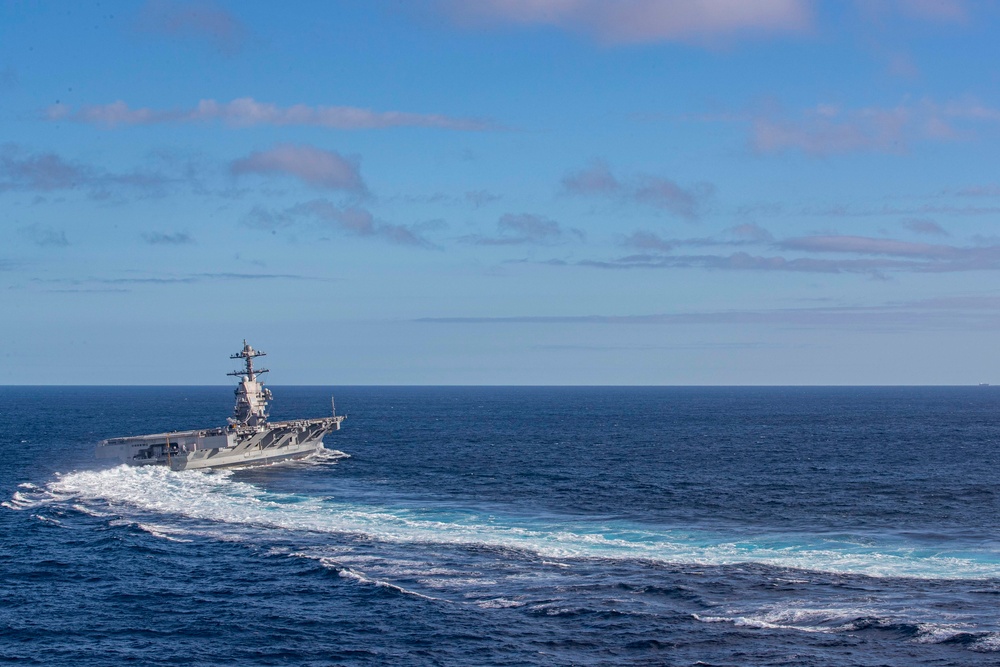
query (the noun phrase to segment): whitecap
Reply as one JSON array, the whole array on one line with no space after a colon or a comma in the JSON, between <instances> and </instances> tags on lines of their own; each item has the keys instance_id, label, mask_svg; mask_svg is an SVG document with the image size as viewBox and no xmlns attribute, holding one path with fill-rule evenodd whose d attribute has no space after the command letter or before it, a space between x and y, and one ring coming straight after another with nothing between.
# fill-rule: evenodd
<instances>
[{"instance_id":1,"label":"whitecap","mask_svg":"<svg viewBox=\"0 0 1000 667\"><path fill-rule=\"evenodd\" d=\"M76 472L58 477L28 499L16 491L10 503L26 507L45 502L70 502L104 511L128 512L133 510L213 522L223 537L231 533L253 535L262 528L362 537L393 543L444 544L514 550L539 557L546 565L565 566L565 560L576 558L630 559L701 567L750 563L805 571L858 574L874 577L904 577L930 579L983 579L1000 577L1000 554L989 552L972 553L920 552L913 543L899 542L879 546L867 538L853 543L842 536L832 541L821 536L791 535L734 539L730 536L686 530L574 520L570 522L498 515L438 505L425 508L376 506L293 494L271 493L249 483L234 480L231 470L206 474L195 471L174 472L164 467L118 467L105 470Z\"/></svg>"},{"instance_id":2,"label":"whitecap","mask_svg":"<svg viewBox=\"0 0 1000 667\"><path fill-rule=\"evenodd\" d=\"M189 531L179 530L164 526L152 524L137 523L136 526L141 530L148 533L152 536L170 541L182 543L191 543L193 540L180 537L177 536L185 534Z\"/></svg>"}]
</instances>

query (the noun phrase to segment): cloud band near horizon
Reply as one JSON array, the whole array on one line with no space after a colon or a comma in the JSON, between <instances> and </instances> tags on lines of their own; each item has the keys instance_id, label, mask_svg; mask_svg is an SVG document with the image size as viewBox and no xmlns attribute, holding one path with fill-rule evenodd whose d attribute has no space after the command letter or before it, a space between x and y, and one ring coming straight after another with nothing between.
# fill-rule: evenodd
<instances>
[{"instance_id":1,"label":"cloud band near horizon","mask_svg":"<svg viewBox=\"0 0 1000 667\"><path fill-rule=\"evenodd\" d=\"M205 98L192 108L158 109L147 107L132 107L121 100L102 105L84 105L75 109L67 105L57 103L48 107L41 116L48 121L70 121L107 127L176 124L189 124L219 122L229 127L280 126L304 126L348 130L399 127L417 127L464 131L482 131L500 129L496 124L484 119L455 117L441 114L428 114L394 111L381 111L349 106L331 106L298 104L284 107L272 103L260 102L249 96L225 102Z\"/></svg>"},{"instance_id":2,"label":"cloud band near horizon","mask_svg":"<svg viewBox=\"0 0 1000 667\"><path fill-rule=\"evenodd\" d=\"M779 325L810 329L846 328L850 330L895 331L900 328L918 326L945 330L972 328L994 330L1000 323L1000 296L985 295L892 302L869 306L824 306L679 312L638 315L610 315L500 316L432 317L416 318L414 322L431 324L508 325L549 325L664 326L705 325L716 326Z\"/></svg>"}]
</instances>

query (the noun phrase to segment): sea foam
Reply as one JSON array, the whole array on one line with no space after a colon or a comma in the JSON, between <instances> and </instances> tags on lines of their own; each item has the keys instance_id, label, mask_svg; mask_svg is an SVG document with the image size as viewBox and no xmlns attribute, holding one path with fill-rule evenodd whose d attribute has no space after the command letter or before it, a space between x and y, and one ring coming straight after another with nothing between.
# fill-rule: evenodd
<instances>
[{"instance_id":1,"label":"sea foam","mask_svg":"<svg viewBox=\"0 0 1000 667\"><path fill-rule=\"evenodd\" d=\"M509 516L429 503L424 507L377 506L303 495L274 493L233 478L232 472L174 472L165 467L119 467L98 471L81 471L59 476L41 488L18 491L6 506L12 509L25 509L51 503L82 505L95 513L110 510L124 514L135 511L207 521L236 530L276 529L359 536L386 542L463 545L512 549L537 555L550 561L577 558L632 559L701 566L755 564L817 572L931 579L982 579L1000 577L1000 554L992 552L963 552L929 551L914 543L874 544L869 540L803 535L729 535L672 527L659 528L618 522L588 521L585 517L562 520ZM140 525L151 525L148 516ZM150 533L166 535L161 529Z\"/></svg>"}]
</instances>

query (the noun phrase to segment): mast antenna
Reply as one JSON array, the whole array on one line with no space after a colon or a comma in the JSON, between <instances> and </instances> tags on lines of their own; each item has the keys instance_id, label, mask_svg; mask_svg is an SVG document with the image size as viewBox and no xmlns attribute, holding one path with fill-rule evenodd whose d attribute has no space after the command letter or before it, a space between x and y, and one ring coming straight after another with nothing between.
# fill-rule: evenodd
<instances>
[{"instance_id":1,"label":"mast antenna","mask_svg":"<svg viewBox=\"0 0 1000 667\"><path fill-rule=\"evenodd\" d=\"M245 359L245 369L234 371L226 375L238 377L247 376L251 381L255 380L256 376L270 371L267 369L254 369L253 364L253 359L257 357L266 356L265 352L253 349L244 338L244 344L243 348L240 352L230 355L231 359Z\"/></svg>"}]
</instances>

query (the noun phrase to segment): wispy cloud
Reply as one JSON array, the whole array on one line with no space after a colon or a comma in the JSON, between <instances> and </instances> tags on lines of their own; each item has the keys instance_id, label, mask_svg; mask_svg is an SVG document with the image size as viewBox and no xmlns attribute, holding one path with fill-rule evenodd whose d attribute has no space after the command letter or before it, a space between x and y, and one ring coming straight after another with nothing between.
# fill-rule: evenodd
<instances>
[{"instance_id":1,"label":"wispy cloud","mask_svg":"<svg viewBox=\"0 0 1000 667\"><path fill-rule=\"evenodd\" d=\"M965 197L1000 197L1000 185L996 184L989 184L985 185L972 186L958 190L955 194Z\"/></svg>"},{"instance_id":2,"label":"wispy cloud","mask_svg":"<svg viewBox=\"0 0 1000 667\"><path fill-rule=\"evenodd\" d=\"M934 221L925 219L910 219L902 221L903 226L907 229L916 233L926 235L949 236L948 232Z\"/></svg>"},{"instance_id":3,"label":"wispy cloud","mask_svg":"<svg viewBox=\"0 0 1000 667\"><path fill-rule=\"evenodd\" d=\"M113 277L94 277L70 279L46 279L34 278L29 281L33 284L42 286L51 285L65 285L80 289L60 289L47 291L109 291L90 289L96 285L114 286L143 285L182 285L215 282L252 281L250 282L279 280L328 282L328 279L299 274L271 273L209 272L197 273L154 275L137 275Z\"/></svg>"},{"instance_id":4,"label":"wispy cloud","mask_svg":"<svg viewBox=\"0 0 1000 667\"><path fill-rule=\"evenodd\" d=\"M660 252L667 253L672 251L678 245L676 241L664 239L659 234L644 230L640 230L634 232L624 239L623 245L640 250Z\"/></svg>"},{"instance_id":5,"label":"wispy cloud","mask_svg":"<svg viewBox=\"0 0 1000 667\"><path fill-rule=\"evenodd\" d=\"M698 184L690 188L684 188L669 179L646 176L641 178L638 185L632 193L636 200L670 212L689 221L697 220L700 215L699 210L702 202L714 192L714 187L705 183Z\"/></svg>"},{"instance_id":6,"label":"wispy cloud","mask_svg":"<svg viewBox=\"0 0 1000 667\"><path fill-rule=\"evenodd\" d=\"M797 118L760 117L754 121L752 132L752 146L758 153L775 153L792 149L816 156L851 152L860 150L882 152L903 152L908 148L910 128L913 116L912 111L904 107L889 109L866 109L845 113L835 107L823 105Z\"/></svg>"},{"instance_id":7,"label":"wispy cloud","mask_svg":"<svg viewBox=\"0 0 1000 667\"><path fill-rule=\"evenodd\" d=\"M763 243L773 241L773 236L769 231L753 223L744 223L725 230L724 234L725 240L731 243L745 244L754 243Z\"/></svg>"},{"instance_id":8,"label":"wispy cloud","mask_svg":"<svg viewBox=\"0 0 1000 667\"><path fill-rule=\"evenodd\" d=\"M331 227L355 236L377 238L394 244L427 247L434 247L421 233L422 226L394 224L378 219L367 209L359 206L341 206L325 199L315 199L294 205L283 210L272 210L257 205L243 218L243 224L251 228L275 230L289 228L309 223L316 224L327 228Z\"/></svg>"},{"instance_id":9,"label":"wispy cloud","mask_svg":"<svg viewBox=\"0 0 1000 667\"><path fill-rule=\"evenodd\" d=\"M160 172L136 171L121 173L114 173L92 165L68 160L52 152L32 153L15 144L0 144L0 191L24 191L47 192L66 190L87 190L94 198L105 198L110 196L111 192L124 189L154 194L161 194L167 186L179 181Z\"/></svg>"},{"instance_id":10,"label":"wispy cloud","mask_svg":"<svg viewBox=\"0 0 1000 667\"><path fill-rule=\"evenodd\" d=\"M584 236L583 232L575 228L565 229L557 221L538 215L523 213L521 214L505 214L497 221L497 234L493 236L477 235L464 236L459 239L463 242L478 245L518 245L559 243L568 240L582 240Z\"/></svg>"},{"instance_id":11,"label":"wispy cloud","mask_svg":"<svg viewBox=\"0 0 1000 667\"><path fill-rule=\"evenodd\" d=\"M496 25L545 26L587 34L604 43L635 43L673 41L718 43L722 39L788 33L794 34L807 32L813 23L810 4L804 0L757 0L753 2L738 0L686 0L682 2L664 2L660 0L619 0L612 2L601 0L482 0L475 2L445 0L439 4L445 13L460 25L472 27L488 27Z\"/></svg>"},{"instance_id":12,"label":"wispy cloud","mask_svg":"<svg viewBox=\"0 0 1000 667\"><path fill-rule=\"evenodd\" d=\"M140 11L137 22L138 29L143 32L161 35L169 38L201 41L207 43L222 53L233 54L242 49L248 36L248 31L244 23L235 15L223 7L211 1L187 2L172 0L149 0Z\"/></svg>"},{"instance_id":13,"label":"wispy cloud","mask_svg":"<svg viewBox=\"0 0 1000 667\"><path fill-rule=\"evenodd\" d=\"M840 104L822 103L801 110L784 110L774 105L761 109L667 115L647 115L642 118L651 121L670 119L685 121L745 125L748 130L748 143L751 151L763 155L797 151L816 158L853 153L906 153L917 143L972 141L983 135L987 128L1000 124L1000 109L971 97L940 102L929 97L916 100L905 98L893 106L846 107Z\"/></svg>"},{"instance_id":14,"label":"wispy cloud","mask_svg":"<svg viewBox=\"0 0 1000 667\"><path fill-rule=\"evenodd\" d=\"M355 193L364 193L367 189L361 177L356 159L345 158L338 153L305 145L284 144L265 151L254 152L247 156L233 161L230 166L230 170L234 175L251 174L275 174L292 176L306 184L320 189L339 190Z\"/></svg>"},{"instance_id":15,"label":"wispy cloud","mask_svg":"<svg viewBox=\"0 0 1000 667\"><path fill-rule=\"evenodd\" d=\"M342 207L322 198L298 204L287 211L290 215L310 215L317 219L354 235L364 237L377 237L395 244L430 247L431 245L414 227L380 221L367 209L355 206Z\"/></svg>"},{"instance_id":16,"label":"wispy cloud","mask_svg":"<svg viewBox=\"0 0 1000 667\"><path fill-rule=\"evenodd\" d=\"M290 227L296 223L296 219L290 214L284 211L273 210L256 204L242 219L242 225L255 229L275 231L275 230Z\"/></svg>"},{"instance_id":17,"label":"wispy cloud","mask_svg":"<svg viewBox=\"0 0 1000 667\"><path fill-rule=\"evenodd\" d=\"M583 195L617 195L625 188L614 175L606 161L601 159L595 159L586 168L567 174L562 180L562 186L567 193Z\"/></svg>"},{"instance_id":18,"label":"wispy cloud","mask_svg":"<svg viewBox=\"0 0 1000 667\"><path fill-rule=\"evenodd\" d=\"M770 244L774 239L770 232L756 224L746 223L725 230L717 236L696 238L666 239L655 233L647 230L637 230L625 238L623 242L623 246L639 250L667 253L679 247L688 246L740 246Z\"/></svg>"},{"instance_id":19,"label":"wispy cloud","mask_svg":"<svg viewBox=\"0 0 1000 667\"><path fill-rule=\"evenodd\" d=\"M467 191L464 196L465 201L472 204L476 209L503 198L501 196L485 190L476 190L474 191Z\"/></svg>"},{"instance_id":20,"label":"wispy cloud","mask_svg":"<svg viewBox=\"0 0 1000 667\"><path fill-rule=\"evenodd\" d=\"M395 111L380 111L348 106L312 106L301 104L283 107L272 103L259 102L249 96L226 102L218 102L212 99L203 99L194 108L180 109L155 109L147 107L132 108L122 100L103 105L85 105L75 109L63 104L56 104L47 108L43 115L45 119L53 121L65 120L108 127L139 125L205 123L217 121L231 127L278 126L300 126L336 129L371 129L397 127L421 127L465 131L482 131L500 128L494 123L481 119L455 117L439 114L425 114Z\"/></svg>"},{"instance_id":21,"label":"wispy cloud","mask_svg":"<svg viewBox=\"0 0 1000 667\"><path fill-rule=\"evenodd\" d=\"M797 211L799 215L839 218L866 217L901 216L945 215L954 216L994 216L1000 213L1000 205L961 205L927 203L908 206L904 206L885 204L880 206L852 205L836 205L820 207L805 206Z\"/></svg>"},{"instance_id":22,"label":"wispy cloud","mask_svg":"<svg viewBox=\"0 0 1000 667\"><path fill-rule=\"evenodd\" d=\"M696 268L712 270L802 272L815 273L859 273L881 278L885 271L914 269L914 264L896 260L874 259L850 259L792 258L776 255L756 255L745 252L736 252L728 255L667 255L647 253L622 257L611 260L581 260L578 265L607 269L663 269Z\"/></svg>"},{"instance_id":23,"label":"wispy cloud","mask_svg":"<svg viewBox=\"0 0 1000 667\"><path fill-rule=\"evenodd\" d=\"M68 162L54 153L27 154L14 145L8 144L0 148L0 190L21 190L48 191L75 188L94 180L94 170L87 166Z\"/></svg>"},{"instance_id":24,"label":"wispy cloud","mask_svg":"<svg viewBox=\"0 0 1000 667\"><path fill-rule=\"evenodd\" d=\"M154 245L184 245L193 244L194 240L192 236L185 232L163 233L165 232L148 232L142 234L142 238L147 244Z\"/></svg>"},{"instance_id":25,"label":"wispy cloud","mask_svg":"<svg viewBox=\"0 0 1000 667\"><path fill-rule=\"evenodd\" d=\"M945 142L974 139L981 125L1000 123L1000 110L971 99L950 101L942 104L925 98L918 103L904 102L892 107L867 107L851 109L829 104L822 104L793 116L773 112L754 116L751 127L751 146L758 153L777 153L792 150L815 156L824 156L855 152L906 153L914 142Z\"/></svg>"},{"instance_id":26,"label":"wispy cloud","mask_svg":"<svg viewBox=\"0 0 1000 667\"><path fill-rule=\"evenodd\" d=\"M1000 324L1000 296L959 296L862 306L836 306L696 311L616 316L602 315L483 317L448 317L420 318L415 321L431 324L505 325L510 324L552 324L608 326L763 325L810 329L824 329L839 328L854 331L861 330L891 332L910 329L933 330L995 330Z\"/></svg>"},{"instance_id":27,"label":"wispy cloud","mask_svg":"<svg viewBox=\"0 0 1000 667\"><path fill-rule=\"evenodd\" d=\"M689 269L847 274L856 273L883 280L891 273L935 273L1000 270L1000 243L995 239L976 239L976 243L968 246L920 243L897 239L844 235L818 235L775 240L768 231L754 225L740 225L713 237L695 238L666 238L647 230L638 230L623 239L622 246L639 252L611 259L590 258L571 262L556 259L544 263L556 266L581 266L605 269ZM684 247L760 246L760 250L697 254L680 252Z\"/></svg>"},{"instance_id":28,"label":"wispy cloud","mask_svg":"<svg viewBox=\"0 0 1000 667\"><path fill-rule=\"evenodd\" d=\"M815 253L833 253L908 257L932 260L955 259L983 250L978 248L961 248L953 246L917 243L893 239L856 236L812 236L786 239L775 244L780 248Z\"/></svg>"},{"instance_id":29,"label":"wispy cloud","mask_svg":"<svg viewBox=\"0 0 1000 667\"><path fill-rule=\"evenodd\" d=\"M693 221L699 219L704 202L714 193L714 186L708 183L698 183L688 187L684 187L667 178L646 174L639 174L629 179L623 180L615 176L606 161L596 158L587 167L567 174L561 181L563 191L569 194L585 196L605 196L620 200L645 204L671 213L686 220Z\"/></svg>"},{"instance_id":30,"label":"wispy cloud","mask_svg":"<svg viewBox=\"0 0 1000 667\"><path fill-rule=\"evenodd\" d=\"M64 230L59 230L36 223L18 229L19 234L36 245L44 247L65 247L70 245Z\"/></svg>"}]
</instances>

